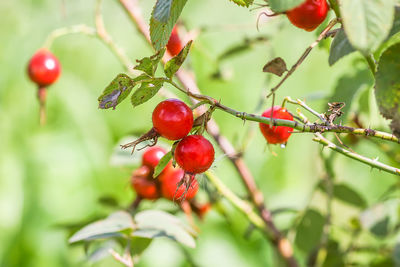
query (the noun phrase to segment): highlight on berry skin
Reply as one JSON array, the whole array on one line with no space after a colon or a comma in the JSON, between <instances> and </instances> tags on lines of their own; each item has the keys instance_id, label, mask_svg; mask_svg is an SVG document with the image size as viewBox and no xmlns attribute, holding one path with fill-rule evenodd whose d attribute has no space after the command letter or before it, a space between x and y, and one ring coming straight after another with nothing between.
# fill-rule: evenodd
<instances>
[{"instance_id":1,"label":"highlight on berry skin","mask_svg":"<svg viewBox=\"0 0 400 267\"><path fill-rule=\"evenodd\" d=\"M266 140L270 144L285 144L288 140L291 135L293 128L285 126L272 126L268 124L263 123L259 123L260 130ZM284 108L280 106L274 106L273 108L269 108L262 113L262 117L271 118L271 113L273 119L280 119L293 121L293 116Z\"/></svg>"}]
</instances>

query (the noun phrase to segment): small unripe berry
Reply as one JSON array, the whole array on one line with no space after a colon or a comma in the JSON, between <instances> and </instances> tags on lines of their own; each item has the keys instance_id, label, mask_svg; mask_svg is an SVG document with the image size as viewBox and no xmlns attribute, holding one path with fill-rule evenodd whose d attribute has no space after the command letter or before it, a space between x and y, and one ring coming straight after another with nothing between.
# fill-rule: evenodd
<instances>
[{"instance_id":1,"label":"small unripe berry","mask_svg":"<svg viewBox=\"0 0 400 267\"><path fill-rule=\"evenodd\" d=\"M149 177L151 172L150 168L147 166L141 166L141 167L134 171L132 175L131 182L131 184L137 195L145 199L154 200L154 199L158 199L160 197L158 187L156 181Z\"/></svg>"},{"instance_id":2,"label":"small unripe berry","mask_svg":"<svg viewBox=\"0 0 400 267\"><path fill-rule=\"evenodd\" d=\"M177 27L175 26L172 31L170 37L170 38L167 44L167 50L171 55L172 56L176 56L181 51L183 47L177 29Z\"/></svg>"},{"instance_id":3,"label":"small unripe berry","mask_svg":"<svg viewBox=\"0 0 400 267\"><path fill-rule=\"evenodd\" d=\"M28 74L31 80L36 83L39 87L43 87L48 86L52 84L57 80L59 76L61 71L61 67L59 62L57 58L49 51L45 49L40 49L42 50L37 51L30 60L28 66Z\"/></svg>"},{"instance_id":4,"label":"small unripe berry","mask_svg":"<svg viewBox=\"0 0 400 267\"><path fill-rule=\"evenodd\" d=\"M163 101L157 105L153 112L152 117L153 126L157 133L166 138L170 140L178 140L184 137L189 133L192 128L193 124L193 114L191 109L183 102L177 99L170 99Z\"/></svg>"},{"instance_id":5,"label":"small unripe berry","mask_svg":"<svg viewBox=\"0 0 400 267\"><path fill-rule=\"evenodd\" d=\"M286 12L286 14L291 23L297 27L303 29L307 31L312 31L318 27L325 19L327 15L329 8L328 4L327 4L326 0L306 0L303 4L293 9Z\"/></svg>"},{"instance_id":6,"label":"small unripe berry","mask_svg":"<svg viewBox=\"0 0 400 267\"><path fill-rule=\"evenodd\" d=\"M182 179L184 179L185 173L182 169L178 168L174 168L170 162L164 171L164 172L160 174L159 179L161 183L161 193L164 198L171 200L178 200L182 198L189 200L195 197L198 190L198 184L197 180L193 177L189 179L188 183L183 183Z\"/></svg>"},{"instance_id":7,"label":"small unripe berry","mask_svg":"<svg viewBox=\"0 0 400 267\"><path fill-rule=\"evenodd\" d=\"M282 144L286 143L290 136L294 128L283 126L270 126L269 124L259 123L260 129L267 142L271 144ZM261 115L264 117L271 118L271 109L272 111L272 119L280 119L289 120L293 121L293 117L286 109L279 106L274 106L273 108L269 108Z\"/></svg>"},{"instance_id":8,"label":"small unripe berry","mask_svg":"<svg viewBox=\"0 0 400 267\"><path fill-rule=\"evenodd\" d=\"M215 152L213 147L211 143L201 135L189 135L181 140L178 144L176 148L174 153L175 159L178 164L185 172L193 174L201 173L209 169L212 164L214 160L214 156Z\"/></svg>"},{"instance_id":9,"label":"small unripe berry","mask_svg":"<svg viewBox=\"0 0 400 267\"><path fill-rule=\"evenodd\" d=\"M157 146L155 146L147 149L146 150L143 154L142 157L142 165L147 166L152 170L157 166L160 160L166 153L165 149L162 148Z\"/></svg>"}]
</instances>

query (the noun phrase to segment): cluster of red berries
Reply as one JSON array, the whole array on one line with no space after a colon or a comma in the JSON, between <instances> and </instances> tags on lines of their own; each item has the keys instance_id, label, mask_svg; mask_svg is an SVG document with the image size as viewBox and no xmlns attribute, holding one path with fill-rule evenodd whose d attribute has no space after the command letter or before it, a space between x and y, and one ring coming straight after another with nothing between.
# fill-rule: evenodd
<instances>
[{"instance_id":1,"label":"cluster of red berries","mask_svg":"<svg viewBox=\"0 0 400 267\"><path fill-rule=\"evenodd\" d=\"M292 24L299 28L303 29L307 31L312 31L318 27L325 19L329 10L329 7L326 0L306 0L303 4L291 10L286 11L286 15Z\"/></svg>"},{"instance_id":2,"label":"cluster of red berries","mask_svg":"<svg viewBox=\"0 0 400 267\"><path fill-rule=\"evenodd\" d=\"M261 123L259 124L261 132L269 144L285 144L291 135L293 128L285 126L272 126L268 124ZM263 118L264 117L275 119L280 119L293 121L293 116L284 108L280 106L275 106L268 109L262 113Z\"/></svg>"},{"instance_id":3,"label":"cluster of red berries","mask_svg":"<svg viewBox=\"0 0 400 267\"><path fill-rule=\"evenodd\" d=\"M163 197L170 200L180 199L184 197L188 200L193 199L198 190L198 183L196 179L192 179L190 184L186 187L180 183L184 177L184 172L182 169L173 167L170 161L158 177L154 178L153 177L154 170L160 160L166 153L166 152L163 148L155 146L148 149L144 152L142 159L142 166L133 172L131 182L132 186L136 192L141 198L153 200Z\"/></svg>"},{"instance_id":4,"label":"cluster of red berries","mask_svg":"<svg viewBox=\"0 0 400 267\"><path fill-rule=\"evenodd\" d=\"M158 104L154 110L152 115L153 129L161 136L170 140L180 140L174 152L174 157L177 163L186 173L193 174L201 173L210 168L214 160L215 151L211 143L201 135L188 135L193 126L193 114L191 109L183 102L177 99L168 99Z\"/></svg>"}]
</instances>

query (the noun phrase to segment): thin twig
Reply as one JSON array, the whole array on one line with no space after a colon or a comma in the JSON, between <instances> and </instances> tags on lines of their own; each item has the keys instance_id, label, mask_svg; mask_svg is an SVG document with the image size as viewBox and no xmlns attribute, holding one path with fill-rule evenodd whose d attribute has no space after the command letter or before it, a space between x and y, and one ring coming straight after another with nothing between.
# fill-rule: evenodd
<instances>
[{"instance_id":1,"label":"thin twig","mask_svg":"<svg viewBox=\"0 0 400 267\"><path fill-rule=\"evenodd\" d=\"M307 57L315 46L323 39L325 38L327 33L335 26L338 21L338 19L333 19L328 25L321 33L317 39L308 47L297 61L291 68L277 85L271 89L271 91L267 96L267 98L274 94L281 86L293 73L301 64Z\"/></svg>"}]
</instances>

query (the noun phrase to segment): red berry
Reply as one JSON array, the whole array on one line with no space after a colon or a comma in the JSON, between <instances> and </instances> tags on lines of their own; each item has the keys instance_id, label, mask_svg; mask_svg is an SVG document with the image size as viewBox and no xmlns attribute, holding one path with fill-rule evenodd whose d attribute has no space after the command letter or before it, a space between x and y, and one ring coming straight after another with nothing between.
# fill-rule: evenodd
<instances>
[{"instance_id":1,"label":"red berry","mask_svg":"<svg viewBox=\"0 0 400 267\"><path fill-rule=\"evenodd\" d=\"M181 140L177 146L174 153L175 159L179 166L185 171L192 174L201 173L209 169L212 164L214 160L214 156L215 152L213 147L211 143L201 135L190 135Z\"/></svg>"},{"instance_id":2,"label":"red berry","mask_svg":"<svg viewBox=\"0 0 400 267\"><path fill-rule=\"evenodd\" d=\"M261 131L268 143L273 144L281 144L286 143L291 134L293 128L284 126L271 126L267 124L261 123L259 125ZM279 106L273 106L272 118L276 119L280 119L289 120L293 121L293 117L286 109ZM269 108L261 115L264 117L271 118L271 108Z\"/></svg>"},{"instance_id":3,"label":"red berry","mask_svg":"<svg viewBox=\"0 0 400 267\"><path fill-rule=\"evenodd\" d=\"M286 14L291 23L297 27L303 29L307 31L312 31L318 27L325 19L327 15L329 8L328 4L327 4L326 0L308 0L296 8L295 8L286 12Z\"/></svg>"},{"instance_id":4,"label":"red berry","mask_svg":"<svg viewBox=\"0 0 400 267\"><path fill-rule=\"evenodd\" d=\"M30 79L41 87L47 86L52 84L57 80L59 76L61 71L61 67L59 62L57 58L49 51L45 49L40 49L42 50L37 51L30 60L28 66L28 72Z\"/></svg>"},{"instance_id":5,"label":"red berry","mask_svg":"<svg viewBox=\"0 0 400 267\"><path fill-rule=\"evenodd\" d=\"M182 49L183 48L182 45L177 29L176 25L172 30L171 35L166 47L167 47L168 52L172 55L170 56L176 56Z\"/></svg>"},{"instance_id":6,"label":"red berry","mask_svg":"<svg viewBox=\"0 0 400 267\"><path fill-rule=\"evenodd\" d=\"M149 177L151 172L148 166L141 166L140 168L134 171L132 175L131 182L133 188L137 194L139 196L145 199L149 199L151 200L158 199L159 197L159 191L157 185L156 180L152 180L151 176L149 179Z\"/></svg>"},{"instance_id":7,"label":"red berry","mask_svg":"<svg viewBox=\"0 0 400 267\"><path fill-rule=\"evenodd\" d=\"M173 200L184 198L188 200L194 198L198 190L198 183L196 179L192 176L187 183L182 181L186 173L180 168L174 168L170 162L164 171L160 176L159 179L161 183L161 193L166 199Z\"/></svg>"},{"instance_id":8,"label":"red berry","mask_svg":"<svg viewBox=\"0 0 400 267\"><path fill-rule=\"evenodd\" d=\"M142 159L142 165L147 166L152 170L157 166L160 160L166 153L165 149L155 146L147 149L146 150L143 154Z\"/></svg>"},{"instance_id":9,"label":"red berry","mask_svg":"<svg viewBox=\"0 0 400 267\"><path fill-rule=\"evenodd\" d=\"M176 140L180 139L184 137L189 133L192 128L193 124L193 114L191 109L183 102L177 99L168 99L158 104L154 110L152 116L153 126L156 131L162 136L170 140Z\"/></svg>"}]
</instances>

